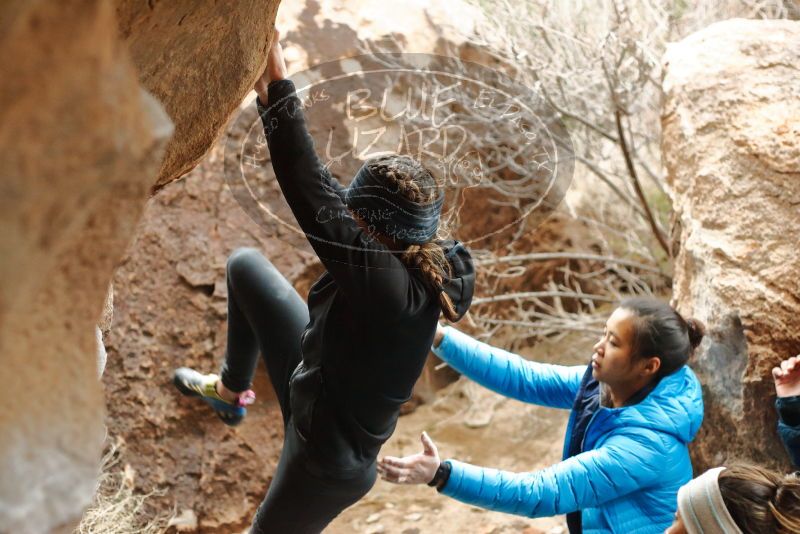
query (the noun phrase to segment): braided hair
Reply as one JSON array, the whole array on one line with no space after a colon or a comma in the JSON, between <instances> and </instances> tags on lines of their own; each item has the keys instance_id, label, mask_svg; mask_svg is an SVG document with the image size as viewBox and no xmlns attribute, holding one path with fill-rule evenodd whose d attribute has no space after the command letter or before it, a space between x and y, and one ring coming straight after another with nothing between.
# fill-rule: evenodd
<instances>
[{"instance_id":1,"label":"braided hair","mask_svg":"<svg viewBox=\"0 0 800 534\"><path fill-rule=\"evenodd\" d=\"M396 193L406 199L419 204L427 204L435 201L439 193L439 186L430 172L418 160L406 155L386 155L377 157L365 162L371 173L382 176L396 189ZM435 239L423 244L414 244L407 246L401 255L401 260L409 269L418 269L421 273L424 281L431 292L438 296L440 306L445 317L450 321L457 321L458 314L451 299L442 289L445 277L452 276L452 269L440 244ZM440 225L439 234L445 234L446 230Z\"/></svg>"}]
</instances>

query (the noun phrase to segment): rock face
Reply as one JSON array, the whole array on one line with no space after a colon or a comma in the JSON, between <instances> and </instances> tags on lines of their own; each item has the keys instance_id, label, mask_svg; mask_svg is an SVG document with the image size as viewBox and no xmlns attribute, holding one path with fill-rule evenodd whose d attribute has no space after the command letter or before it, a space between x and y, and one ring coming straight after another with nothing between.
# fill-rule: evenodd
<instances>
[{"instance_id":1,"label":"rock face","mask_svg":"<svg viewBox=\"0 0 800 534\"><path fill-rule=\"evenodd\" d=\"M217 13L216 2L170 3L168 8L157 2L122 2L116 14L114 3L102 0L76 0L68 2L4 2L0 11L0 163L3 174L0 201L0 347L4 400L0 413L0 531L20 533L70 530L93 495L103 438L103 398L97 375L95 326L99 321L111 275L132 235L152 186L172 179L195 163L212 143L214 133L246 93L257 75L278 1L240 2L227 13ZM169 112L178 128L163 168L163 151L174 130ZM191 14L179 22L166 15L182 7ZM200 79L213 73L227 78L200 83ZM204 133L190 140L184 133L190 130ZM201 106L214 106L207 114L196 113ZM121 40L118 22L124 22Z\"/></svg>"},{"instance_id":2,"label":"rock face","mask_svg":"<svg viewBox=\"0 0 800 534\"><path fill-rule=\"evenodd\" d=\"M101 1L86 1L80 7L60 2L4 5L0 65L4 77L0 88L0 156L3 173L3 193L0 197L0 275L0 349L5 400L0 411L0 523L7 532L43 532L76 519L93 495L103 439L103 398L97 379L95 330L115 261L122 253L142 208L173 127L160 105L139 87L136 71L116 35L113 6Z\"/></svg>"},{"instance_id":3,"label":"rock face","mask_svg":"<svg viewBox=\"0 0 800 534\"><path fill-rule=\"evenodd\" d=\"M263 71L279 0L239 0L235 2L193 1L189 0L171 1L117 0L120 36L129 47L132 59L138 70L142 85L161 102L175 125L175 134L169 144L154 187L159 188L191 170L209 150L230 116L244 97L252 88L256 79Z\"/></svg>"},{"instance_id":4,"label":"rock face","mask_svg":"<svg viewBox=\"0 0 800 534\"><path fill-rule=\"evenodd\" d=\"M671 186L675 220L674 244L676 248L674 300L681 312L703 320L711 329L692 362L705 386L706 418L693 450L697 470L740 458L777 468L788 468L788 461L777 437L771 368L781 359L800 353L800 250L797 245L800 222L800 23L788 21L747 21L734 19L713 25L670 47L665 57L663 128L663 152Z\"/></svg>"}]
</instances>

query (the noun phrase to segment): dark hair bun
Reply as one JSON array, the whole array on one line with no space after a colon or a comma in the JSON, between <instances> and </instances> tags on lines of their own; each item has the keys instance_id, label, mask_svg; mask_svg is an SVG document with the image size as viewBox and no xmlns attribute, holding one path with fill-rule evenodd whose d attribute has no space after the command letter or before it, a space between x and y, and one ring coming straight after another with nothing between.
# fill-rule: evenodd
<instances>
[{"instance_id":1,"label":"dark hair bun","mask_svg":"<svg viewBox=\"0 0 800 534\"><path fill-rule=\"evenodd\" d=\"M685 322L687 323L689 340L692 348L696 348L701 342L706 332L706 328L702 322L694 318L690 318Z\"/></svg>"}]
</instances>

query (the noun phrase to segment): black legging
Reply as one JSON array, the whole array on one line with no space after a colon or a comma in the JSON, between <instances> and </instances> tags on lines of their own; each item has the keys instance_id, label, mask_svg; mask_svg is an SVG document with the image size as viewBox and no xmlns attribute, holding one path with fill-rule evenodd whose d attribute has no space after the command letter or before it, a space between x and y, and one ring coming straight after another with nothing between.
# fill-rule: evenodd
<instances>
[{"instance_id":1,"label":"black legging","mask_svg":"<svg viewBox=\"0 0 800 534\"><path fill-rule=\"evenodd\" d=\"M288 401L289 378L301 360L300 341L301 335L310 319L306 304L280 272L257 250L249 248L235 250L227 262L228 307L228 335L226 357L220 378L227 389L237 392L250 388L260 351L263 355L283 415L285 434L283 448L272 483L254 518L250 534L283 533L302 534L319 532L345 508L355 503L369 491L377 478L374 464L354 478L344 480L324 478L309 472L305 464L306 447L295 432Z\"/></svg>"}]
</instances>

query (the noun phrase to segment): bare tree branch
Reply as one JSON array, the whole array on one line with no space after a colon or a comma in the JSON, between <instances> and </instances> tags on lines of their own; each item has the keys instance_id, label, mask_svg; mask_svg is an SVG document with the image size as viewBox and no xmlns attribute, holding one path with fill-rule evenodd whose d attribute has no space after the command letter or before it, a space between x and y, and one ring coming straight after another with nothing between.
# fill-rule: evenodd
<instances>
[{"instance_id":1,"label":"bare tree branch","mask_svg":"<svg viewBox=\"0 0 800 534\"><path fill-rule=\"evenodd\" d=\"M671 256L670 248L663 233L654 217L642 190L637 174L626 143L624 131L621 120L621 114L619 108L615 112L615 117L620 143L620 147L623 153L628 170L637 195L645 212L652 231L667 256Z\"/></svg>"},{"instance_id":2,"label":"bare tree branch","mask_svg":"<svg viewBox=\"0 0 800 534\"><path fill-rule=\"evenodd\" d=\"M541 261L557 259L566 259L592 261L622 265L635 268L646 271L652 272L666 277L669 276L656 267L639 262L606 256L583 253L557 252L550 253L535 253L519 255L511 255L488 259L476 259L474 264L484 266L499 263L503 263L521 261Z\"/></svg>"},{"instance_id":3,"label":"bare tree branch","mask_svg":"<svg viewBox=\"0 0 800 534\"><path fill-rule=\"evenodd\" d=\"M560 291L536 291L532 292L525 292L511 293L489 297L476 298L471 301L473 306L489 303L500 302L510 300L541 298L568 298L599 301L604 302L614 302L618 299L603 295L595 295L576 292Z\"/></svg>"}]
</instances>

